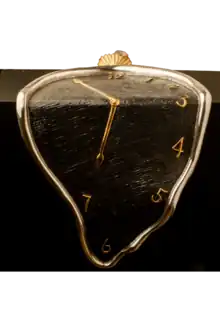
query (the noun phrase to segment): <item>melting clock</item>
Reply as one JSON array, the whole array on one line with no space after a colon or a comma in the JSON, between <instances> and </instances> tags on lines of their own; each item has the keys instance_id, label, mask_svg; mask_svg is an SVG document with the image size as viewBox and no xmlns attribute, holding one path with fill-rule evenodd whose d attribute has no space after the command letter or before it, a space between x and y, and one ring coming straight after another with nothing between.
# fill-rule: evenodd
<instances>
[{"instance_id":1,"label":"melting clock","mask_svg":"<svg viewBox=\"0 0 220 330\"><path fill-rule=\"evenodd\" d=\"M150 234L154 232L167 222L174 212L182 192L196 165L201 149L211 107L211 95L203 85L189 76L170 70L132 65L127 53L118 51L113 54L102 56L97 67L57 71L43 76L35 80L22 89L17 96L17 115L22 136L28 148L47 177L68 203L74 214L73 218L77 223L82 247L89 260L98 267L108 268L116 265L123 256L138 249Z\"/></svg>"}]
</instances>

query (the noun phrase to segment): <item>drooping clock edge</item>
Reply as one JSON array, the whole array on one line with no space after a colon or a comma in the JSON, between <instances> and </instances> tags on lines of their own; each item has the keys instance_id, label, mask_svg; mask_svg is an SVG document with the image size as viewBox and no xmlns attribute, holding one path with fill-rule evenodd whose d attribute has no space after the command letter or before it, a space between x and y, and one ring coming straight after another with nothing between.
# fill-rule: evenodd
<instances>
[{"instance_id":1,"label":"drooping clock edge","mask_svg":"<svg viewBox=\"0 0 220 330\"><path fill-rule=\"evenodd\" d=\"M16 104L17 117L21 133L27 147L45 175L48 180L52 183L71 208L76 217L77 225L79 232L80 239L82 247L88 259L96 266L102 268L109 268L113 267L127 254L136 251L144 242L150 234L157 230L167 222L174 212L182 192L193 172L197 163L201 150L206 129L211 108L212 98L210 93L205 86L193 78L185 74L170 70L158 68L141 66L129 65L131 66L96 67L56 71L45 75L36 79L23 88L17 95ZM36 144L33 136L29 118L29 112L28 103L33 94L39 89L52 82L65 78L73 78L86 75L92 75L106 70L110 70L145 75L149 77L167 79L172 83L181 84L195 93L198 99L198 106L196 122L194 130L193 144L191 150L190 156L182 173L177 180L169 194L162 216L152 225L140 233L136 238L109 260L104 262L97 257L90 248L87 239L85 225L83 217L77 205L62 183L55 175L45 162Z\"/></svg>"}]
</instances>

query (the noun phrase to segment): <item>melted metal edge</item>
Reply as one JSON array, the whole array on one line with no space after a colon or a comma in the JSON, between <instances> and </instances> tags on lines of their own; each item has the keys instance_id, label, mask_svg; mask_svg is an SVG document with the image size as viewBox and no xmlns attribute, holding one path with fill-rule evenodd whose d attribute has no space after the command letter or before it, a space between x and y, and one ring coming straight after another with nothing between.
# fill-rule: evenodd
<instances>
[{"instance_id":1,"label":"melted metal edge","mask_svg":"<svg viewBox=\"0 0 220 330\"><path fill-rule=\"evenodd\" d=\"M69 204L75 216L80 236L81 245L88 259L96 266L102 268L110 268L114 266L127 254L136 251L144 242L150 234L157 230L167 222L174 212L182 192L193 172L197 163L201 150L211 108L212 98L210 93L201 83L189 76L175 71L165 69L150 67L132 65L130 66L98 67L71 69L67 70L57 71L47 74L36 79L23 88L17 95L16 106L18 120L21 134L28 148L48 179L55 187L61 195ZM34 140L31 128L29 116L28 102L34 93L39 89L52 82L66 78L72 78L87 75L92 75L104 71L109 71L109 69L115 71L121 71L139 75L143 74L153 78L161 78L169 80L173 83L181 84L195 93L198 99L198 108L195 126L193 143L189 159L182 173L171 190L162 215L155 223L144 230L132 241L125 247L109 260L105 262L96 257L89 246L86 235L86 228L83 217L77 205L74 200L63 185L48 166L41 155L39 150Z\"/></svg>"}]
</instances>

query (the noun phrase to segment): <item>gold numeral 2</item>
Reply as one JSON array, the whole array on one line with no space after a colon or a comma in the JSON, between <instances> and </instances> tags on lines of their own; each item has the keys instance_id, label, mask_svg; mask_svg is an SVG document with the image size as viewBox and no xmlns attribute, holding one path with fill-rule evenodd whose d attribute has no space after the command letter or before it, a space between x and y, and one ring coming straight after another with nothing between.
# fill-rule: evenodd
<instances>
[{"instance_id":1,"label":"gold numeral 2","mask_svg":"<svg viewBox=\"0 0 220 330\"><path fill-rule=\"evenodd\" d=\"M181 138L180 139L174 146L173 144L172 148L173 150L178 152L176 156L178 159L180 156L184 151L183 149L184 137L183 137Z\"/></svg>"},{"instance_id":2,"label":"gold numeral 2","mask_svg":"<svg viewBox=\"0 0 220 330\"><path fill-rule=\"evenodd\" d=\"M168 194L168 191L164 189L160 188L159 189L156 194L151 196L151 198L152 202L157 203L162 202L163 200L163 198L162 193L167 194Z\"/></svg>"},{"instance_id":3,"label":"gold numeral 2","mask_svg":"<svg viewBox=\"0 0 220 330\"><path fill-rule=\"evenodd\" d=\"M88 194L83 194L82 196L86 198L85 205L85 212L89 211L88 210L88 207L92 196Z\"/></svg>"},{"instance_id":4,"label":"gold numeral 2","mask_svg":"<svg viewBox=\"0 0 220 330\"><path fill-rule=\"evenodd\" d=\"M108 243L108 237L104 242L102 246L102 249L101 249L104 254L107 254L111 252L111 248L110 244L106 244Z\"/></svg>"}]
</instances>

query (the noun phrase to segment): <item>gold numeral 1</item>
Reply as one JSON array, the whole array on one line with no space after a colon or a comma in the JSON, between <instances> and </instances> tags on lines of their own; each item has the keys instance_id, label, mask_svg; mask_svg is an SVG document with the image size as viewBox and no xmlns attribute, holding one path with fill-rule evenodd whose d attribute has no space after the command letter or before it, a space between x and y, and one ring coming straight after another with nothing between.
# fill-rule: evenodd
<instances>
[{"instance_id":1,"label":"gold numeral 1","mask_svg":"<svg viewBox=\"0 0 220 330\"><path fill-rule=\"evenodd\" d=\"M163 200L163 198L162 193L167 194L168 194L168 191L164 189L160 188L159 189L156 194L151 196L151 198L152 202L157 203L162 202Z\"/></svg>"},{"instance_id":2,"label":"gold numeral 1","mask_svg":"<svg viewBox=\"0 0 220 330\"><path fill-rule=\"evenodd\" d=\"M83 194L82 196L86 198L85 205L85 212L89 211L88 210L88 207L92 196L88 194Z\"/></svg>"},{"instance_id":3,"label":"gold numeral 1","mask_svg":"<svg viewBox=\"0 0 220 330\"><path fill-rule=\"evenodd\" d=\"M108 243L108 237L104 242L102 246L102 249L101 249L104 254L107 254L111 252L111 248L110 244L106 244Z\"/></svg>"},{"instance_id":4,"label":"gold numeral 1","mask_svg":"<svg viewBox=\"0 0 220 330\"><path fill-rule=\"evenodd\" d=\"M176 144L172 146L172 148L173 150L178 152L176 156L178 159L180 156L184 151L183 149L184 137L182 137Z\"/></svg>"}]
</instances>

